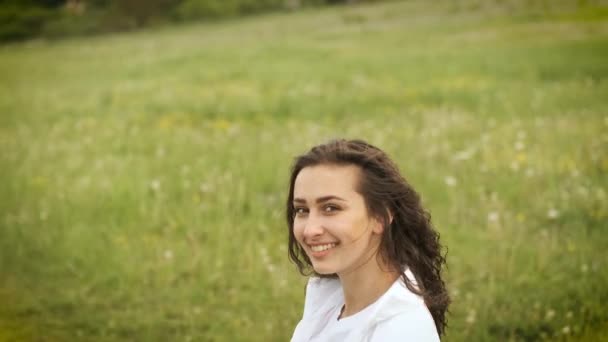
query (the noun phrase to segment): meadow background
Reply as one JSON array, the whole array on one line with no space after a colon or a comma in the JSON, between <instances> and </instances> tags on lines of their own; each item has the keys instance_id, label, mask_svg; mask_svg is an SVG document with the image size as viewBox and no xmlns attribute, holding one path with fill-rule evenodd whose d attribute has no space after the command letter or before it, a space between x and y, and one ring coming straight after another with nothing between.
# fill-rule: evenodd
<instances>
[{"instance_id":1,"label":"meadow background","mask_svg":"<svg viewBox=\"0 0 608 342\"><path fill-rule=\"evenodd\" d=\"M269 14L220 22L182 25L111 35L55 41L39 40L0 46L0 341L287 341L302 313L305 280L287 260L284 210L291 158L315 144L337 137L362 138L388 151L421 195L448 250L447 283L453 300L446 341L599 341L608 339L608 278L606 249L608 245L608 5L598 1L411 1L311 9L289 14Z\"/></svg>"}]
</instances>

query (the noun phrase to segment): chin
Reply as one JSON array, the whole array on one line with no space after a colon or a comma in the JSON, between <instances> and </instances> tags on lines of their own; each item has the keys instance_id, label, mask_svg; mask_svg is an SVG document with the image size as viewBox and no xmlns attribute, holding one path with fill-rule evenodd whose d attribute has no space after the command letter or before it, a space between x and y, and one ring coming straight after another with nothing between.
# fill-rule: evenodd
<instances>
[{"instance_id":1,"label":"chin","mask_svg":"<svg viewBox=\"0 0 608 342\"><path fill-rule=\"evenodd\" d=\"M335 269L329 267L317 265L313 265L313 268L316 273L320 275L331 275L336 273Z\"/></svg>"}]
</instances>

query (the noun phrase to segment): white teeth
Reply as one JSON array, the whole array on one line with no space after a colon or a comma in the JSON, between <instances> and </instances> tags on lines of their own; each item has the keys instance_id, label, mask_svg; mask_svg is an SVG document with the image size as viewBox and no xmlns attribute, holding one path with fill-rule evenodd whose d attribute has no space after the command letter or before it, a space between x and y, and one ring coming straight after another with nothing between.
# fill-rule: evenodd
<instances>
[{"instance_id":1,"label":"white teeth","mask_svg":"<svg viewBox=\"0 0 608 342\"><path fill-rule=\"evenodd\" d=\"M319 252L327 250L336 246L335 242L330 244L320 245L311 246L312 251L315 252Z\"/></svg>"}]
</instances>

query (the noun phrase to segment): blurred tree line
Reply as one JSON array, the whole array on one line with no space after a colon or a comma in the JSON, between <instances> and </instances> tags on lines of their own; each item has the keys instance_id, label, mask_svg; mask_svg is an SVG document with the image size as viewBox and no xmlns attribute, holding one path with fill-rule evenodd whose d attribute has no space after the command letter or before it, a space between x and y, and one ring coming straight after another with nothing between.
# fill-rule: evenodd
<instances>
[{"instance_id":1,"label":"blurred tree line","mask_svg":"<svg viewBox=\"0 0 608 342\"><path fill-rule=\"evenodd\" d=\"M305 7L360 2L369 2L375 0L0 0L0 41L22 40L40 36L52 38L73 35L80 35L129 30L162 23L198 20L209 20L240 16L271 11L290 11Z\"/></svg>"}]
</instances>

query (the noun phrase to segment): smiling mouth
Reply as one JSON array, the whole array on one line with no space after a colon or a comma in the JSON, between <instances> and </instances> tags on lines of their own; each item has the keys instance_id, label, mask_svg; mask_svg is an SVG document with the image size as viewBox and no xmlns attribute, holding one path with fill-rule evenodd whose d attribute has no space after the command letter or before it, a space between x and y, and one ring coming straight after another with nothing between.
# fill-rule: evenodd
<instances>
[{"instance_id":1,"label":"smiling mouth","mask_svg":"<svg viewBox=\"0 0 608 342\"><path fill-rule=\"evenodd\" d=\"M322 252L330 249L335 247L338 244L334 243L328 243L330 244L316 245L311 245L310 247L313 252Z\"/></svg>"}]
</instances>

